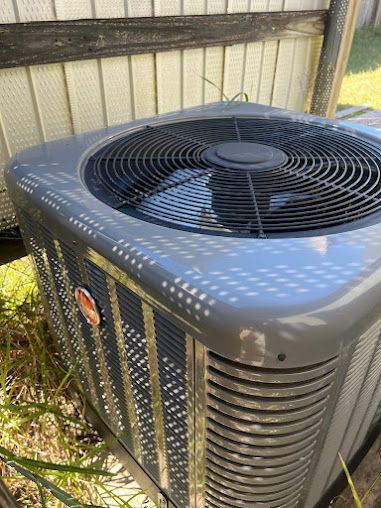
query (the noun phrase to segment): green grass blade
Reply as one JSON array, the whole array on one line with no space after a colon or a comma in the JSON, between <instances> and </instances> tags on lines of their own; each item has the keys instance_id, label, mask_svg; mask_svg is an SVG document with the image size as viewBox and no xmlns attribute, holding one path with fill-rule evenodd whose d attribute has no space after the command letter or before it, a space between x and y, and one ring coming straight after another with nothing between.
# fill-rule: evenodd
<instances>
[{"instance_id":1,"label":"green grass blade","mask_svg":"<svg viewBox=\"0 0 381 508\"><path fill-rule=\"evenodd\" d=\"M230 99L229 98L222 90L222 88L221 88L212 81L205 77L201 76L200 76L203 80L217 89L221 94L224 99L229 102Z\"/></svg>"},{"instance_id":2,"label":"green grass blade","mask_svg":"<svg viewBox=\"0 0 381 508\"><path fill-rule=\"evenodd\" d=\"M355 487L348 469L344 460L342 456L339 452L339 458L344 471L349 485L351 490L355 505L356 508L363 508L363 505Z\"/></svg>"},{"instance_id":3,"label":"green grass blade","mask_svg":"<svg viewBox=\"0 0 381 508\"><path fill-rule=\"evenodd\" d=\"M100 469L68 465L64 465L47 462L23 457L19 457L11 452L0 446L0 454L6 457L7 460L11 460L25 467L29 467L42 469L75 473L86 475L107 476L112 477L116 474L109 472Z\"/></svg>"},{"instance_id":4,"label":"green grass blade","mask_svg":"<svg viewBox=\"0 0 381 508\"><path fill-rule=\"evenodd\" d=\"M11 467L24 477L45 488L56 498L62 502L66 506L70 508L84 508L83 504L48 480L40 476L33 472L27 470L22 467L16 463L12 461L7 461L7 465Z\"/></svg>"}]
</instances>

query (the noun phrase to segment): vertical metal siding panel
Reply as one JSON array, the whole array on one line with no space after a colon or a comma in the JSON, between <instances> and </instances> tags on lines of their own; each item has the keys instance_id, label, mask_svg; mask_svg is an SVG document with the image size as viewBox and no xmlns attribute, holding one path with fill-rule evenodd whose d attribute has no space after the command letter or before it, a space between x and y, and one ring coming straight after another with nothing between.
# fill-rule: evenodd
<instances>
[{"instance_id":1,"label":"vertical metal siding panel","mask_svg":"<svg viewBox=\"0 0 381 508\"><path fill-rule=\"evenodd\" d=\"M127 0L127 13L129 17L149 17L153 16L153 0Z\"/></svg>"},{"instance_id":2,"label":"vertical metal siding panel","mask_svg":"<svg viewBox=\"0 0 381 508\"><path fill-rule=\"evenodd\" d=\"M31 92L35 105L36 114L44 140L50 140L72 134L71 118L66 89L65 77L61 63L51 65L28 66L27 70ZM55 9L52 0L45 0L37 2L31 2L27 0L20 0L17 2L19 22L44 21L55 20Z\"/></svg>"},{"instance_id":3,"label":"vertical metal siding panel","mask_svg":"<svg viewBox=\"0 0 381 508\"><path fill-rule=\"evenodd\" d=\"M227 4L227 0L205 0L206 2L206 10L208 14L222 14L226 12Z\"/></svg>"},{"instance_id":4,"label":"vertical metal siding panel","mask_svg":"<svg viewBox=\"0 0 381 508\"><path fill-rule=\"evenodd\" d=\"M225 95L230 99L243 91L243 73L245 64L246 52L246 44L240 44L238 45L228 46L225 48L224 67L224 74L223 91ZM247 12L249 4L248 0L229 0L227 8L227 13Z\"/></svg>"},{"instance_id":5,"label":"vertical metal siding panel","mask_svg":"<svg viewBox=\"0 0 381 508\"><path fill-rule=\"evenodd\" d=\"M65 70L67 81L73 121L74 132L78 133L87 131L102 127L105 123L102 105L102 94L99 77L98 64L96 60L88 60L84 61L78 61L65 64Z\"/></svg>"},{"instance_id":6,"label":"vertical metal siding panel","mask_svg":"<svg viewBox=\"0 0 381 508\"><path fill-rule=\"evenodd\" d=\"M204 58L205 50L201 48L185 50L182 53L182 62L183 66L182 71L182 84L183 88L182 92L183 96L183 107L185 108L199 105L203 103L203 86ZM183 5L183 15L202 15L205 11L205 0L184 0Z\"/></svg>"},{"instance_id":7,"label":"vertical metal siding panel","mask_svg":"<svg viewBox=\"0 0 381 508\"><path fill-rule=\"evenodd\" d=\"M128 57L115 57L100 60L104 87L105 102L107 113L108 125L113 125L127 122L133 118L133 112L131 102L131 89Z\"/></svg>"},{"instance_id":8,"label":"vertical metal siding panel","mask_svg":"<svg viewBox=\"0 0 381 508\"><path fill-rule=\"evenodd\" d=\"M203 103L203 93L204 51L203 49L194 49L190 50L184 50L183 55L183 107L185 108L199 105Z\"/></svg>"},{"instance_id":9,"label":"vertical metal siding panel","mask_svg":"<svg viewBox=\"0 0 381 508\"><path fill-rule=\"evenodd\" d=\"M55 19L55 14L54 5L52 0L40 0L36 1L24 0L17 0L17 9L20 16L20 22L45 21L50 21Z\"/></svg>"},{"instance_id":10,"label":"vertical metal siding panel","mask_svg":"<svg viewBox=\"0 0 381 508\"><path fill-rule=\"evenodd\" d=\"M96 14L96 18L117 18L125 16L125 0L93 0Z\"/></svg>"},{"instance_id":11,"label":"vertical metal siding panel","mask_svg":"<svg viewBox=\"0 0 381 508\"><path fill-rule=\"evenodd\" d=\"M288 89L286 101L283 107L302 112L305 108L310 71L309 60L311 57L311 47L314 37L307 38L299 38L294 40L293 54L291 67L291 74L288 78ZM320 2L317 0L311 0L308 5L300 0L288 0L285 5L285 10L317 9Z\"/></svg>"},{"instance_id":12,"label":"vertical metal siding panel","mask_svg":"<svg viewBox=\"0 0 381 508\"><path fill-rule=\"evenodd\" d=\"M0 114L4 124L5 136L7 140L12 154L24 148L43 141L41 135L39 121L36 115L34 105L34 101L26 68L20 67L21 68L6 69L0 70Z\"/></svg>"},{"instance_id":13,"label":"vertical metal siding panel","mask_svg":"<svg viewBox=\"0 0 381 508\"><path fill-rule=\"evenodd\" d=\"M339 455L337 455L341 448L340 438L344 436L355 402L358 398L359 392L371 358L372 350L369 346L368 337L365 333L359 340L352 355L342 387L335 406L335 409L330 422L326 438L321 450L319 460L314 473L314 478L310 487L306 502L306 506L312 506L319 499L327 484L327 482L331 481L330 474Z\"/></svg>"},{"instance_id":14,"label":"vertical metal siding panel","mask_svg":"<svg viewBox=\"0 0 381 508\"><path fill-rule=\"evenodd\" d=\"M74 132L71 119L70 105L69 105L64 71L62 63L61 64L48 65L34 66L32 70L36 97L39 107L39 111L45 140L51 140L70 135Z\"/></svg>"},{"instance_id":15,"label":"vertical metal siding panel","mask_svg":"<svg viewBox=\"0 0 381 508\"><path fill-rule=\"evenodd\" d=\"M231 13L246 12L248 11L250 4L250 0L228 0L228 5L227 10L229 14Z\"/></svg>"},{"instance_id":16,"label":"vertical metal siding panel","mask_svg":"<svg viewBox=\"0 0 381 508\"><path fill-rule=\"evenodd\" d=\"M261 104L269 105L271 101L275 70L276 66L276 62L278 46L278 41L270 41L265 43L264 42L263 53L262 65L261 72L261 76L258 95L257 102Z\"/></svg>"},{"instance_id":17,"label":"vertical metal siding panel","mask_svg":"<svg viewBox=\"0 0 381 508\"><path fill-rule=\"evenodd\" d=\"M79 2L76 0L54 0L55 4L57 19L62 20L81 19L92 18L92 9L91 0L83 0Z\"/></svg>"},{"instance_id":18,"label":"vertical metal siding panel","mask_svg":"<svg viewBox=\"0 0 381 508\"><path fill-rule=\"evenodd\" d=\"M311 38L300 38L295 41L292 83L290 83L286 106L289 109L297 111L303 111L304 107L309 79L308 72L308 59L310 55Z\"/></svg>"},{"instance_id":19,"label":"vertical metal siding panel","mask_svg":"<svg viewBox=\"0 0 381 508\"><path fill-rule=\"evenodd\" d=\"M105 117L105 121L107 125L113 125L126 122L133 118L133 110L131 102L131 92L129 56L120 56L116 57L99 59L99 76L104 103ZM107 0L94 0L94 5L96 18L122 18L128 15L124 0L114 0L110 2Z\"/></svg>"},{"instance_id":20,"label":"vertical metal siding panel","mask_svg":"<svg viewBox=\"0 0 381 508\"><path fill-rule=\"evenodd\" d=\"M5 167L11 154L9 145L9 141L6 135L4 124L1 111L1 95L0 98L0 175L0 231L17 225L15 211L7 192L4 177L4 173ZM3 0L0 11L0 23L14 23L16 20L16 15L14 9L14 5L12 0ZM0 71L0 84L2 79L2 74ZM0 86L1 89L2 84Z\"/></svg>"},{"instance_id":21,"label":"vertical metal siding panel","mask_svg":"<svg viewBox=\"0 0 381 508\"><path fill-rule=\"evenodd\" d=\"M224 56L225 50L223 46L217 47L205 48L204 53L204 64L202 77L208 80L203 79L203 102L205 103L214 102L222 100L223 77L224 71ZM227 4L226 0L206 0L206 14L222 14L226 12Z\"/></svg>"},{"instance_id":22,"label":"vertical metal siding panel","mask_svg":"<svg viewBox=\"0 0 381 508\"><path fill-rule=\"evenodd\" d=\"M73 129L75 133L78 133L102 127L106 122L105 114L103 110L103 101L102 86L100 80L99 66L96 60L69 62L64 65L73 123ZM56 13L59 20L92 18L94 16L91 0L87 0L79 3L75 0L56 0Z\"/></svg>"},{"instance_id":23,"label":"vertical metal siding panel","mask_svg":"<svg viewBox=\"0 0 381 508\"><path fill-rule=\"evenodd\" d=\"M13 0L2 0L1 2L0 17L0 23L12 23L16 22L16 16L14 10L14 5Z\"/></svg>"},{"instance_id":24,"label":"vertical metal siding panel","mask_svg":"<svg viewBox=\"0 0 381 508\"><path fill-rule=\"evenodd\" d=\"M224 68L224 48L222 47L205 48L205 67L203 75L208 81L204 81L204 103L214 102L222 100L222 92Z\"/></svg>"},{"instance_id":25,"label":"vertical metal siding panel","mask_svg":"<svg viewBox=\"0 0 381 508\"><path fill-rule=\"evenodd\" d=\"M225 48L224 73L223 92L228 99L231 99L242 91L242 81L245 56L245 44L240 44Z\"/></svg>"},{"instance_id":26,"label":"vertical metal siding panel","mask_svg":"<svg viewBox=\"0 0 381 508\"><path fill-rule=\"evenodd\" d=\"M293 68L294 54L296 39L288 39L279 42L278 54L276 71L274 79L273 91L271 104L276 107L285 108L287 104L289 89L292 85L293 77Z\"/></svg>"},{"instance_id":27,"label":"vertical metal siding panel","mask_svg":"<svg viewBox=\"0 0 381 508\"><path fill-rule=\"evenodd\" d=\"M0 230L15 226L17 223L14 209L7 192L4 177L4 170L10 156L10 151L4 128L2 117L0 111L0 197Z\"/></svg>"},{"instance_id":28,"label":"vertical metal siding panel","mask_svg":"<svg viewBox=\"0 0 381 508\"><path fill-rule=\"evenodd\" d=\"M268 41L263 44L263 54L258 94L256 102L263 104L269 105L271 102L277 59L279 41ZM267 11L277 11L282 10L284 2L283 0L270 0L267 5Z\"/></svg>"},{"instance_id":29,"label":"vertical metal siding panel","mask_svg":"<svg viewBox=\"0 0 381 508\"><path fill-rule=\"evenodd\" d=\"M157 114L156 80L155 56L151 54L147 54L145 55L137 55L131 57L131 77L133 85L133 101L135 114L136 118L142 118Z\"/></svg>"},{"instance_id":30,"label":"vertical metal siding panel","mask_svg":"<svg viewBox=\"0 0 381 508\"><path fill-rule=\"evenodd\" d=\"M156 69L157 89L158 113L162 113L179 110L183 107L182 86L182 51L172 51L170 52L160 53L156 54ZM175 15L180 15L182 12L182 2L179 0L174 0L170 3L164 0L155 0L154 7L154 13L156 16Z\"/></svg>"},{"instance_id":31,"label":"vertical metal siding panel","mask_svg":"<svg viewBox=\"0 0 381 508\"><path fill-rule=\"evenodd\" d=\"M293 68L294 64L296 39L289 39L285 40L280 40L279 43L277 59L277 65L274 79L272 99L272 106L286 108L290 91L292 89L294 94L294 81L295 77ZM283 10L296 10L301 7L301 0L284 0Z\"/></svg>"},{"instance_id":32,"label":"vertical metal siding panel","mask_svg":"<svg viewBox=\"0 0 381 508\"><path fill-rule=\"evenodd\" d=\"M243 91L248 94L249 100L253 102L256 102L258 95L262 64L264 43L260 42L246 43L246 51L245 66L243 70ZM268 10L268 0L250 0L249 11L254 12L262 12Z\"/></svg>"},{"instance_id":33,"label":"vertical metal siding panel","mask_svg":"<svg viewBox=\"0 0 381 508\"><path fill-rule=\"evenodd\" d=\"M130 73L131 95L134 116L137 118L143 118L157 114L156 78L155 57L153 54L143 54L141 55L132 55L129 60L130 64ZM129 0L127 6L127 14L131 17L150 17L154 15L152 0Z\"/></svg>"},{"instance_id":34,"label":"vertical metal siding panel","mask_svg":"<svg viewBox=\"0 0 381 508\"><path fill-rule=\"evenodd\" d=\"M249 100L251 102L255 102L259 91L259 78L261 71L262 60L263 52L263 43L260 42L256 43L251 43L247 44L246 53L246 64L244 69L243 86L243 91L248 94Z\"/></svg>"}]
</instances>

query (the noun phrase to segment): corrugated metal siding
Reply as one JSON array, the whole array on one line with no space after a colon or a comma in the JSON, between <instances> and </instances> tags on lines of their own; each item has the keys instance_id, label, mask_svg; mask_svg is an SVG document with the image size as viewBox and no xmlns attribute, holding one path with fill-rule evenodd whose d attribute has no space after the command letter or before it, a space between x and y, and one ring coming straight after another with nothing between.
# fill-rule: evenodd
<instances>
[{"instance_id":1,"label":"corrugated metal siding","mask_svg":"<svg viewBox=\"0 0 381 508\"><path fill-rule=\"evenodd\" d=\"M0 207L1 229L15 224L13 208L5 192L3 169L10 156L29 146L61 137L156 114L220 100L224 92L229 98L244 90L249 96L250 101L298 110L306 109L308 98L307 92L315 71L320 50L321 37L252 43L228 47L200 49L82 61L0 70L0 192L2 196ZM3 0L0 11L0 23L136 16L180 15L287 10L318 9L327 7L328 0L106 0L40 0L33 2L26 0ZM215 86L205 81L204 77L213 82Z\"/></svg>"}]
</instances>

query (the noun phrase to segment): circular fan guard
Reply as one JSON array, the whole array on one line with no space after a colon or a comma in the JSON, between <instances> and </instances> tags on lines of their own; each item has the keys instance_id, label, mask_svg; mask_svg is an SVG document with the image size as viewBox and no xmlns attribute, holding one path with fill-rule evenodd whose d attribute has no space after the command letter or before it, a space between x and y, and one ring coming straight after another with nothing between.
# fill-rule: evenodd
<instances>
[{"instance_id":1,"label":"circular fan guard","mask_svg":"<svg viewBox=\"0 0 381 508\"><path fill-rule=\"evenodd\" d=\"M381 208L381 148L369 141L332 127L283 119L221 117L150 125L126 134L104 146L88 159L84 170L85 181L92 193L112 207L145 220L180 229L237 236L267 237L318 234L320 230L332 227L339 231L357 227L356 221L366 218L372 219ZM232 156L226 157L227 144L234 145L235 153L242 146L249 151L250 167L245 168L245 155L233 162ZM264 150L266 160L276 155L272 164L261 164L251 153L257 147ZM207 155L215 151L223 155L220 161Z\"/></svg>"}]
</instances>

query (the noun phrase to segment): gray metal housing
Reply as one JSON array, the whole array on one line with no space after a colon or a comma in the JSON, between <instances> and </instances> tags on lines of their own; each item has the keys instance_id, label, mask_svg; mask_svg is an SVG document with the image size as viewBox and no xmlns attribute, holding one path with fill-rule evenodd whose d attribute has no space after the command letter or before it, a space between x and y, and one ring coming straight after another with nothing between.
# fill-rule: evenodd
<instances>
[{"instance_id":1,"label":"gray metal housing","mask_svg":"<svg viewBox=\"0 0 381 508\"><path fill-rule=\"evenodd\" d=\"M109 139L148 123L226 115L282 117L344 129L353 135L381 143L381 135L371 129L241 102L227 106L222 103L137 121L44 144L16 155L6 171L7 186L18 213L25 237L36 262L42 287L58 336L70 364L70 340L78 333L78 347L89 352L93 340L98 362L96 368L103 379L112 362L110 331L119 339L119 355L124 355L120 337L126 338L122 285L142 300L145 342L143 342L149 373L146 386L152 397L170 404L180 397L169 381L165 384L166 340L170 345L174 333L183 345L184 399L189 450L186 453L190 475L186 497L177 497L171 478L177 476L170 463L170 447L178 433L165 406L150 416L156 431L153 440L160 452L156 471L144 463L144 443L125 446L161 491L178 507L269 506L311 508L340 472L336 452L341 451L348 461L361 446L381 398L381 223L343 232L321 231L318 235L263 240L213 236L168 228L139 220L112 209L91 195L82 181L83 161ZM104 318L105 332L93 329L86 340L86 325L78 321L77 332L71 331L66 313L76 313L75 307L62 301L63 292L70 300L73 287L80 283L88 286L108 317ZM99 404L98 413L116 435L122 428L114 418L122 420L117 400L110 403L103 414ZM97 399L113 399L117 380L105 384ZM134 390L133 374L125 372L125 390ZM87 392L91 401L97 396L95 387L88 383ZM131 425L133 409L128 412L133 435L141 424ZM196 456L188 454L196 441ZM82 382L92 371L83 369ZM66 330L57 332L59 322Z\"/></svg>"}]
</instances>

